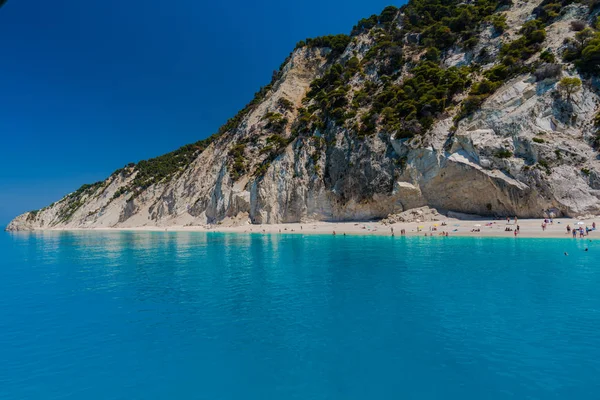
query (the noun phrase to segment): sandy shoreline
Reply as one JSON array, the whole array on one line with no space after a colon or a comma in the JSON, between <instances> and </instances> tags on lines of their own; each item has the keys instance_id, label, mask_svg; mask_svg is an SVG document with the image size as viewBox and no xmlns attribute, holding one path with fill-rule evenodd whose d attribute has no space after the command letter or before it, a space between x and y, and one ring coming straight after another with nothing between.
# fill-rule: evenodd
<instances>
[{"instance_id":1,"label":"sandy shoreline","mask_svg":"<svg viewBox=\"0 0 600 400\"><path fill-rule=\"evenodd\" d=\"M573 239L572 234L567 233L567 224L571 227L587 226L591 228L593 223L600 224L600 218L579 220L570 218L554 219L552 224L548 223L544 231L542 227L543 219L519 219L516 225L514 219L509 222L505 220L482 219L472 220L461 220L443 217L439 221L423 222L397 223L390 225L385 225L379 221L365 222L314 222L260 225L224 226L220 225L200 226L178 226L160 227L154 226L127 228L96 228L50 229L50 231L150 231L185 232L209 232L291 234L313 234L360 235L380 235L391 236L393 231L394 236L400 236L403 228L406 232L405 236L442 236L442 232L447 232L448 236L473 237L514 237L514 229L519 226L520 232L516 237L535 238L564 238ZM584 238L589 239L600 238L600 231L592 231ZM577 225L578 221L583 221L586 225ZM479 232L472 232L473 229L479 229ZM504 231L508 227L513 231Z\"/></svg>"}]
</instances>

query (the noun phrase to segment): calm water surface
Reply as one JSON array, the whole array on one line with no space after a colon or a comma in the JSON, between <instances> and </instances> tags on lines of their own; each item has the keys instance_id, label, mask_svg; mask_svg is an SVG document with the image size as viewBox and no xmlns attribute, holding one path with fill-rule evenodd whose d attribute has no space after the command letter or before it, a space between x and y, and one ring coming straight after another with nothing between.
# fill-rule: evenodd
<instances>
[{"instance_id":1,"label":"calm water surface","mask_svg":"<svg viewBox=\"0 0 600 400\"><path fill-rule=\"evenodd\" d=\"M0 399L522 399L599 399L600 391L600 244L577 240L296 236L184 233L79 233L0 234Z\"/></svg>"}]
</instances>

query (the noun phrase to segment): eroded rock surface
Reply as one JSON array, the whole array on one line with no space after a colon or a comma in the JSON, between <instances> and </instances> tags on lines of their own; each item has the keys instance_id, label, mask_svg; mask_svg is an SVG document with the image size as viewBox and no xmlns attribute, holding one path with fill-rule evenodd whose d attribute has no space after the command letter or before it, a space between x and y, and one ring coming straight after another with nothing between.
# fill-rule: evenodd
<instances>
[{"instance_id":1,"label":"eroded rock surface","mask_svg":"<svg viewBox=\"0 0 600 400\"><path fill-rule=\"evenodd\" d=\"M323 126L306 133L297 133L302 108L311 105L303 102L312 81L321 77L334 62L347 62L353 56L360 61L377 42L366 32L355 36L342 54L332 60L329 49L304 47L296 49L281 69L277 78L260 101L252 106L235 127L225 132L197 154L193 160L175 174L145 187L132 187L139 169L128 167L103 181L80 190L43 209L18 216L8 226L9 231L55 228L80 228L262 223L277 223L318 220L363 220L389 217L391 221L438 218L435 209L469 214L538 217L550 210L556 215L574 216L600 213L600 160L591 142L596 133L592 122L600 104L598 81L581 76L584 86L567 101L556 89L561 76L578 76L577 71L564 65L560 77L538 81L529 73L518 75L505 82L472 114L455 122L454 118L460 107L460 95L456 107L437 116L431 128L410 139L399 137L393 132L380 131L365 137L358 136L351 124L340 126L330 121ZM499 46L518 37L520 29L541 1L516 3L506 11L508 27L503 35L494 34L489 25L481 26L478 45L470 52L455 47L441 56L440 64L447 67L470 65L486 47L487 63L482 66L484 71L496 65ZM569 22L586 17L584 5L569 5L562 16L546 27L545 46L558 57L565 38L574 36ZM382 84L377 68L369 67L350 81L348 86L359 87L366 80ZM420 34L408 32L404 40L406 64L422 55L410 50L420 43ZM397 82L411 75L404 66ZM281 124L276 138L272 126L277 123Z\"/></svg>"}]
</instances>

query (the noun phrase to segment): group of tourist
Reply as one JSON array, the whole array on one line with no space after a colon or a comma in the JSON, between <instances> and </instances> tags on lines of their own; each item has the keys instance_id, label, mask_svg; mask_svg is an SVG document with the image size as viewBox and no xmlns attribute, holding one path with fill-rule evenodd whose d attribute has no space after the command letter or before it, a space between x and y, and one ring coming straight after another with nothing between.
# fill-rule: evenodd
<instances>
[{"instance_id":1,"label":"group of tourist","mask_svg":"<svg viewBox=\"0 0 600 400\"><path fill-rule=\"evenodd\" d=\"M505 228L505 232L513 232L515 237L519 234L520 234L520 227L521 226L517 225L516 226L513 230L513 228L508 226L506 227ZM515 219L516 221L516 218Z\"/></svg>"},{"instance_id":2,"label":"group of tourist","mask_svg":"<svg viewBox=\"0 0 600 400\"><path fill-rule=\"evenodd\" d=\"M400 234L404 236L406 234L406 230L405 229L401 229ZM394 233L394 229L395 228L391 227L390 226L391 236L395 236Z\"/></svg>"},{"instance_id":3,"label":"group of tourist","mask_svg":"<svg viewBox=\"0 0 600 400\"><path fill-rule=\"evenodd\" d=\"M596 223L594 222L589 226L583 226L584 222L578 222L579 227L573 228L569 224L566 226L567 234L572 234L574 239L578 235L582 238L589 235L591 231L596 230ZM449 232L444 231L438 232L437 224L428 227L430 233L424 233L424 236L428 237L433 237L435 231L438 236L449 237ZM514 222L511 226L506 226L504 230L506 232L512 232L516 238L520 233L520 227L518 224L518 219L515 215ZM553 218L545 218L541 224L542 231L546 231L547 226L554 224ZM481 225L477 224L471 231L473 233L481 232ZM423 231L424 226L416 226L416 232L419 233ZM406 235L406 229L401 229L399 233L403 236ZM390 227L391 236L395 236L394 227ZM490 228L497 223L493 222L485 224ZM506 220L509 225L511 222L511 218L507 216ZM443 226L447 226L447 223L444 221L439 225ZM454 229L455 233L459 229ZM332 235L336 235L335 230Z\"/></svg>"},{"instance_id":4,"label":"group of tourist","mask_svg":"<svg viewBox=\"0 0 600 400\"><path fill-rule=\"evenodd\" d=\"M567 225L566 230L567 230L567 234L571 233L573 238L576 238L578 233L580 238L582 238L588 235L592 231L596 230L596 225L594 221L591 228L587 226L584 228L583 226L577 227L572 229L570 225Z\"/></svg>"}]
</instances>

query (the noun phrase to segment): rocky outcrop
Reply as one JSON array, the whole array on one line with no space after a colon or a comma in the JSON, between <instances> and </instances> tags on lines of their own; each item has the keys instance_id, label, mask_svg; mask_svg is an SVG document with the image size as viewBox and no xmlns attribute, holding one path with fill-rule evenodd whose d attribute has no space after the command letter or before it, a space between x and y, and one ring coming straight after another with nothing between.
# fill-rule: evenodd
<instances>
[{"instance_id":1,"label":"rocky outcrop","mask_svg":"<svg viewBox=\"0 0 600 400\"><path fill-rule=\"evenodd\" d=\"M440 214L436 210L426 206L424 207L415 208L396 214L392 214L380 221L386 225L392 225L401 222L405 223L410 222L423 222L438 221L444 218L444 216Z\"/></svg>"},{"instance_id":2,"label":"rocky outcrop","mask_svg":"<svg viewBox=\"0 0 600 400\"><path fill-rule=\"evenodd\" d=\"M600 164L598 153L590 144L596 131L592 124L600 103L598 81L581 76L584 86L567 101L557 90L558 77L537 81L530 72L518 75L507 81L482 103L478 111L456 122L461 96L453 109L439 115L430 129L409 139L381 130L374 135L360 136L351 123L340 125L329 119L321 126L308 132L301 131L302 109L314 104L305 99L311 83L336 62L346 63L352 57L363 58L376 43L369 31L355 36L342 54L334 57L330 49L306 46L295 49L263 96L242 113L237 123L195 154L192 161L164 179L140 186L135 182L140 170L137 166L126 167L99 183L87 186L40 210L20 215L10 223L7 230L27 230L57 228L81 228L296 222L315 220L363 220L384 218L391 214L398 221L414 218L407 210L418 208L422 218L437 218L437 214L425 206L441 210L469 214L532 217L544 216L550 209L555 215L574 216L600 212ZM494 67L500 45L519 36L520 28L540 1L515 4L506 12L508 27L503 35L494 34L488 25L481 27L479 44L468 52L455 47L442 56L441 64L448 67L480 62L481 48L489 49L483 71ZM569 28L570 21L585 17L582 5L570 5L560 18L548 26L545 44L558 55L565 38L574 34ZM380 85L382 80L376 67L369 67L349 82L350 88L360 87L368 80ZM422 41L421 34L408 32L404 39L404 58L421 56L412 49ZM410 75L409 60L397 78L398 83ZM562 76L579 76L575 70L563 64Z\"/></svg>"}]
</instances>

